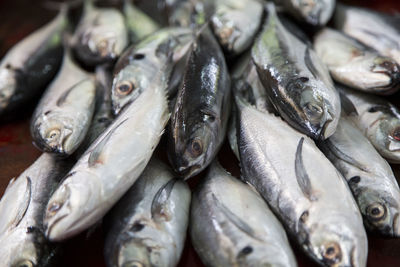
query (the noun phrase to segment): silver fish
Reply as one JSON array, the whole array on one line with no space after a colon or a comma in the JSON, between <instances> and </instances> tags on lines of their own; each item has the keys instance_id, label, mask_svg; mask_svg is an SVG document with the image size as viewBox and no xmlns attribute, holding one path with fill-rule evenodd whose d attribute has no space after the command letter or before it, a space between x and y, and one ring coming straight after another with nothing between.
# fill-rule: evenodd
<instances>
[{"instance_id":1,"label":"silver fish","mask_svg":"<svg viewBox=\"0 0 400 267\"><path fill-rule=\"evenodd\" d=\"M400 66L393 59L382 56L374 50L360 43L351 37L330 28L324 28L315 36L314 43L315 51L328 68L334 80L347 86L371 93L386 94L393 93L399 89L400 85Z\"/></svg>"},{"instance_id":2,"label":"silver fish","mask_svg":"<svg viewBox=\"0 0 400 267\"><path fill-rule=\"evenodd\" d=\"M285 231L265 202L250 186L234 178L217 163L212 163L207 176L197 188L194 194L191 209L190 233L193 246L206 266L297 266L295 258L289 244Z\"/></svg>"},{"instance_id":3,"label":"silver fish","mask_svg":"<svg viewBox=\"0 0 400 267\"><path fill-rule=\"evenodd\" d=\"M62 9L59 15L46 25L29 35L9 50L0 63L0 115L13 111L39 94L43 88L55 75L62 61L63 48L62 43L62 34L69 24L66 17L66 9Z\"/></svg>"},{"instance_id":4,"label":"silver fish","mask_svg":"<svg viewBox=\"0 0 400 267\"><path fill-rule=\"evenodd\" d=\"M340 116L340 99L326 68L320 61L310 45L302 41L285 29L277 16L274 4L267 4L268 15L264 29L256 41L252 49L252 57L257 69L260 79L266 89L272 103L279 113L291 126L315 139L325 139L334 133Z\"/></svg>"},{"instance_id":5,"label":"silver fish","mask_svg":"<svg viewBox=\"0 0 400 267\"><path fill-rule=\"evenodd\" d=\"M368 140L351 122L344 118L340 119L336 132L331 137L323 142L320 146L325 154L343 175L347 181L359 206L361 212L364 218L364 223L369 230L379 232L380 234L392 236L400 236L400 190L396 179L390 166L379 154Z\"/></svg>"},{"instance_id":6,"label":"silver fish","mask_svg":"<svg viewBox=\"0 0 400 267\"><path fill-rule=\"evenodd\" d=\"M379 153L383 157L391 163L400 163L400 111L392 104L385 99L363 93L341 86L336 86L340 91L342 99L342 105L347 116L361 131L368 139Z\"/></svg>"},{"instance_id":7,"label":"silver fish","mask_svg":"<svg viewBox=\"0 0 400 267\"><path fill-rule=\"evenodd\" d=\"M60 71L54 81L49 85L34 112L31 123L31 133L35 143L42 151L56 153L63 156L71 155L76 150L83 140L88 130L93 114L95 105L96 89L95 82L92 76L78 67L72 60L69 52L65 52L63 63Z\"/></svg>"},{"instance_id":8,"label":"silver fish","mask_svg":"<svg viewBox=\"0 0 400 267\"><path fill-rule=\"evenodd\" d=\"M167 87L167 78L164 69L155 75L153 82L148 85L149 89L145 90L124 112L120 114L108 128L98 137L68 174L64 178L62 183L52 196L47 206L44 222L46 235L50 240L55 241L66 239L81 232L97 222L123 195L142 173L159 141L169 117L165 88Z\"/></svg>"},{"instance_id":9,"label":"silver fish","mask_svg":"<svg viewBox=\"0 0 400 267\"><path fill-rule=\"evenodd\" d=\"M311 139L292 128L280 118L270 113L259 111L247 103L239 94L235 95L238 111L238 139L240 159L244 179L255 187L305 252L321 265L330 266L365 266L367 259L367 238L363 225L362 217L345 180L332 164L319 150Z\"/></svg>"},{"instance_id":10,"label":"silver fish","mask_svg":"<svg viewBox=\"0 0 400 267\"><path fill-rule=\"evenodd\" d=\"M373 48L383 55L394 59L400 65L400 30L398 26L400 20L396 17L374 11L369 9L338 4L334 16L334 24L336 28L340 30L368 46Z\"/></svg>"},{"instance_id":11,"label":"silver fish","mask_svg":"<svg viewBox=\"0 0 400 267\"><path fill-rule=\"evenodd\" d=\"M58 160L54 155L44 153L27 169L17 178L13 178L10 182L0 202L0 254L1 266L31 267L36 266L45 266L49 264L53 255L57 248L48 242L45 237L43 231L43 214L45 210L47 201L59 182L61 177L68 171L71 164L67 161Z\"/></svg>"},{"instance_id":12,"label":"silver fish","mask_svg":"<svg viewBox=\"0 0 400 267\"><path fill-rule=\"evenodd\" d=\"M191 194L190 189L184 181L175 179L174 175L166 165L157 160L152 159L140 177L113 209L107 217L110 226L106 239L104 252L107 266L174 266L178 264L184 246L189 218L189 213Z\"/></svg>"}]
</instances>

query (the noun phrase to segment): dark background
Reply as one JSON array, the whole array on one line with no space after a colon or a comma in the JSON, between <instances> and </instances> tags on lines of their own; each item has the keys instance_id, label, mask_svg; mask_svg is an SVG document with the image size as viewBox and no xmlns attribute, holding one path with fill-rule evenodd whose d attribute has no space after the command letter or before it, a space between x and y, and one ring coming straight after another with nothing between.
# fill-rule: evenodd
<instances>
[{"instance_id":1,"label":"dark background","mask_svg":"<svg viewBox=\"0 0 400 267\"><path fill-rule=\"evenodd\" d=\"M16 118L9 122L0 122L0 196L2 195L10 179L17 176L25 169L30 166L41 153L32 144L29 128L29 120L34 108L34 104L24 107L15 114ZM46 9L42 6L45 1L13 0L0 0L0 59L9 48L25 36L50 20L57 12ZM84 233L64 243L58 266L91 267L100 267L105 266L103 258L103 241L104 232L101 225L89 233ZM386 267L391 266L400 266L400 240L383 238L369 235L369 247L368 266ZM400 0L360 0L358 1L342 1L344 2L369 7L386 12L393 13L400 11ZM226 143L218 155L223 166L237 176L239 172L237 162ZM180 266L203 266L190 244L188 239L187 244L182 256ZM301 253L292 242L293 247L297 256L299 267L317 266ZM165 160L165 140L162 141L156 153ZM202 175L188 181L192 188ZM399 106L399 93L390 99ZM400 178L400 170L399 166L393 166L396 176Z\"/></svg>"}]
</instances>

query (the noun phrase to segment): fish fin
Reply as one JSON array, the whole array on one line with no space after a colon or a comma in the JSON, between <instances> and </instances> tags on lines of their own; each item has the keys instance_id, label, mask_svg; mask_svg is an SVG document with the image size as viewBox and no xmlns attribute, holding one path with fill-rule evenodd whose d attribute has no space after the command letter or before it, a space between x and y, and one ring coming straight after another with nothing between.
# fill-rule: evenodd
<instances>
[{"instance_id":1,"label":"fish fin","mask_svg":"<svg viewBox=\"0 0 400 267\"><path fill-rule=\"evenodd\" d=\"M308 175L305 169L302 154L302 150L304 141L304 137L302 137L299 142L297 148L296 152L295 165L295 171L298 184L303 193L310 201L314 201L317 199L312 193L312 189L310 180Z\"/></svg>"},{"instance_id":2,"label":"fish fin","mask_svg":"<svg viewBox=\"0 0 400 267\"><path fill-rule=\"evenodd\" d=\"M366 172L370 172L369 171L366 166L365 166L356 160L352 158L346 154L337 147L336 147L329 139L324 141L326 145L327 148L338 158L350 164L355 167L356 167L362 171Z\"/></svg>"},{"instance_id":3,"label":"fish fin","mask_svg":"<svg viewBox=\"0 0 400 267\"><path fill-rule=\"evenodd\" d=\"M319 77L319 73L314 64L311 58L310 53L310 49L311 49L309 45L308 44L305 51L304 60L306 65L309 71L311 72L315 79Z\"/></svg>"},{"instance_id":4,"label":"fish fin","mask_svg":"<svg viewBox=\"0 0 400 267\"><path fill-rule=\"evenodd\" d=\"M26 189L24 193L23 200L19 207L13 222L12 224L16 227L18 226L21 221L24 217L29 206L31 200L32 190L32 185L31 178L27 176L26 179L27 183L26 185Z\"/></svg>"},{"instance_id":5,"label":"fish fin","mask_svg":"<svg viewBox=\"0 0 400 267\"><path fill-rule=\"evenodd\" d=\"M66 102L67 102L67 98L70 96L71 92L80 87L78 86L89 79L83 79L74 85L62 94L58 99L56 103L57 106L60 107Z\"/></svg>"},{"instance_id":6,"label":"fish fin","mask_svg":"<svg viewBox=\"0 0 400 267\"><path fill-rule=\"evenodd\" d=\"M342 109L347 115L352 116L357 116L359 115L356 108L355 107L351 100L343 93L339 90L339 92L341 103Z\"/></svg>"},{"instance_id":7,"label":"fish fin","mask_svg":"<svg viewBox=\"0 0 400 267\"><path fill-rule=\"evenodd\" d=\"M176 182L177 182L177 179L172 179L169 181L160 188L155 195L151 205L151 217L154 219L159 220L163 220L167 221L171 220L171 216L170 212L171 212L168 208L167 203L170 197L172 191Z\"/></svg>"}]
</instances>

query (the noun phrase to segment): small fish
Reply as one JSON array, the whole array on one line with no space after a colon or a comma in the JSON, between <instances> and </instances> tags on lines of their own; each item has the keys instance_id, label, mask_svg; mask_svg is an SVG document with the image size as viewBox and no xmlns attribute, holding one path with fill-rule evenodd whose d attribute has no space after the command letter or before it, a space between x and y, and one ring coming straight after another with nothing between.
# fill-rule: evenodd
<instances>
[{"instance_id":1,"label":"small fish","mask_svg":"<svg viewBox=\"0 0 400 267\"><path fill-rule=\"evenodd\" d=\"M105 221L110 225L105 242L104 254L107 266L177 266L184 247L188 223L191 194L189 187L184 181L175 179L173 174L169 168L158 160L152 159L140 177L110 212Z\"/></svg>"},{"instance_id":2,"label":"small fish","mask_svg":"<svg viewBox=\"0 0 400 267\"><path fill-rule=\"evenodd\" d=\"M357 41L351 37L330 28L324 28L315 36L314 45L316 52L325 65L327 66L334 80L347 86L367 92L381 94L386 94L393 93L399 89L400 85L400 67L395 60L380 55L379 53Z\"/></svg>"},{"instance_id":3,"label":"small fish","mask_svg":"<svg viewBox=\"0 0 400 267\"><path fill-rule=\"evenodd\" d=\"M277 15L273 4L267 4L268 16L263 30L252 48L252 57L255 64L262 83L266 89L270 100L279 113L291 126L315 139L325 139L334 133L340 116L340 99L326 68L320 61L310 45L300 40L283 26Z\"/></svg>"},{"instance_id":4,"label":"small fish","mask_svg":"<svg viewBox=\"0 0 400 267\"><path fill-rule=\"evenodd\" d=\"M364 218L364 223L369 230L377 232L383 235L394 236L400 236L400 190L396 179L390 166L379 154L368 140L350 121L342 117L339 122L337 129L331 137L321 143L320 148L347 180Z\"/></svg>"},{"instance_id":5,"label":"small fish","mask_svg":"<svg viewBox=\"0 0 400 267\"><path fill-rule=\"evenodd\" d=\"M68 171L71 166L70 161L60 160L53 155L44 153L27 169L17 178L12 179L0 201L0 258L2 266L26 266L30 267L37 266L51 266L52 259L57 250L57 246L48 242L43 233L43 214L48 200L58 184L62 176Z\"/></svg>"},{"instance_id":6,"label":"small fish","mask_svg":"<svg viewBox=\"0 0 400 267\"><path fill-rule=\"evenodd\" d=\"M0 116L16 110L33 98L40 94L41 90L49 83L56 74L62 61L63 50L62 41L62 34L69 24L66 16L67 10L63 7L58 16L41 28L37 30L28 36L11 48L0 62Z\"/></svg>"},{"instance_id":7,"label":"small fish","mask_svg":"<svg viewBox=\"0 0 400 267\"><path fill-rule=\"evenodd\" d=\"M168 152L169 159L176 172L187 179L201 172L212 161L223 142L225 135L229 116L230 106L230 79L227 67L222 51L206 24L198 33L194 46L195 47L191 52L187 68L183 78L183 83L179 90L169 129Z\"/></svg>"},{"instance_id":8,"label":"small fish","mask_svg":"<svg viewBox=\"0 0 400 267\"><path fill-rule=\"evenodd\" d=\"M73 61L69 51L66 51L60 71L55 79L46 90L34 112L31 123L31 132L34 142L38 148L45 152L50 152L65 156L71 155L77 149L84 139L89 127L93 114L95 105L96 91L95 82L91 75L78 67Z\"/></svg>"},{"instance_id":9,"label":"small fish","mask_svg":"<svg viewBox=\"0 0 400 267\"><path fill-rule=\"evenodd\" d=\"M154 74L154 79L147 89L122 113L112 123L93 143L66 176L61 184L49 200L46 210L44 221L46 237L53 241L64 240L81 232L94 224L105 215L108 211L124 194L134 183L143 171L151 157L162 135L165 126L169 118L168 106L165 91L167 84L166 70Z\"/></svg>"},{"instance_id":10,"label":"small fish","mask_svg":"<svg viewBox=\"0 0 400 267\"><path fill-rule=\"evenodd\" d=\"M128 44L128 32L123 15L119 10L112 8L99 8L94 6L93 1L95 0L85 0L84 5L84 9L82 17L72 38L72 46L76 56L86 65L93 66L104 63L112 63L120 56Z\"/></svg>"},{"instance_id":11,"label":"small fish","mask_svg":"<svg viewBox=\"0 0 400 267\"><path fill-rule=\"evenodd\" d=\"M344 112L349 119L357 126L364 135L372 144L382 157L383 157L391 163L400 163L400 111L392 104L385 99L359 92L343 86L337 86L337 87L341 94Z\"/></svg>"},{"instance_id":12,"label":"small fish","mask_svg":"<svg viewBox=\"0 0 400 267\"><path fill-rule=\"evenodd\" d=\"M194 192L191 210L190 233L193 246L206 266L297 266L295 258L288 241L285 231L265 202L250 186L234 178L217 163L213 163L210 168L206 177Z\"/></svg>"},{"instance_id":13,"label":"small fish","mask_svg":"<svg viewBox=\"0 0 400 267\"><path fill-rule=\"evenodd\" d=\"M338 3L334 17L334 24L337 29L356 39L367 46L371 47L376 50L382 55L392 58L400 65L400 30L398 26L400 20L397 16L392 16L372 10L364 8L339 4Z\"/></svg>"}]
</instances>

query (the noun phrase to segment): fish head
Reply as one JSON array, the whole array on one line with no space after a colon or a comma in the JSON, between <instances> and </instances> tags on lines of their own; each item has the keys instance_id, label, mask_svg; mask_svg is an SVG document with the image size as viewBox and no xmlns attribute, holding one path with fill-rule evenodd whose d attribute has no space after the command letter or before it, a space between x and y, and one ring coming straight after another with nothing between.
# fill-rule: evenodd
<instances>
[{"instance_id":1,"label":"fish head","mask_svg":"<svg viewBox=\"0 0 400 267\"><path fill-rule=\"evenodd\" d=\"M400 85L400 67L393 59L385 57L377 56L373 61L373 63L371 67L371 71L376 74L381 74L382 78L380 79L382 80L381 84L383 85L382 87L390 89L390 91L397 90Z\"/></svg>"},{"instance_id":2,"label":"fish head","mask_svg":"<svg viewBox=\"0 0 400 267\"><path fill-rule=\"evenodd\" d=\"M326 24L329 20L333 12L334 8L334 1L328 0L291 0L294 9L296 10L303 20L310 24L314 26L322 26Z\"/></svg>"},{"instance_id":3,"label":"fish head","mask_svg":"<svg viewBox=\"0 0 400 267\"><path fill-rule=\"evenodd\" d=\"M0 111L5 109L9 105L11 97L13 96L16 91L17 87L17 79L18 75L16 71L12 69L9 65L4 66L6 67L0 67Z\"/></svg>"}]
</instances>

